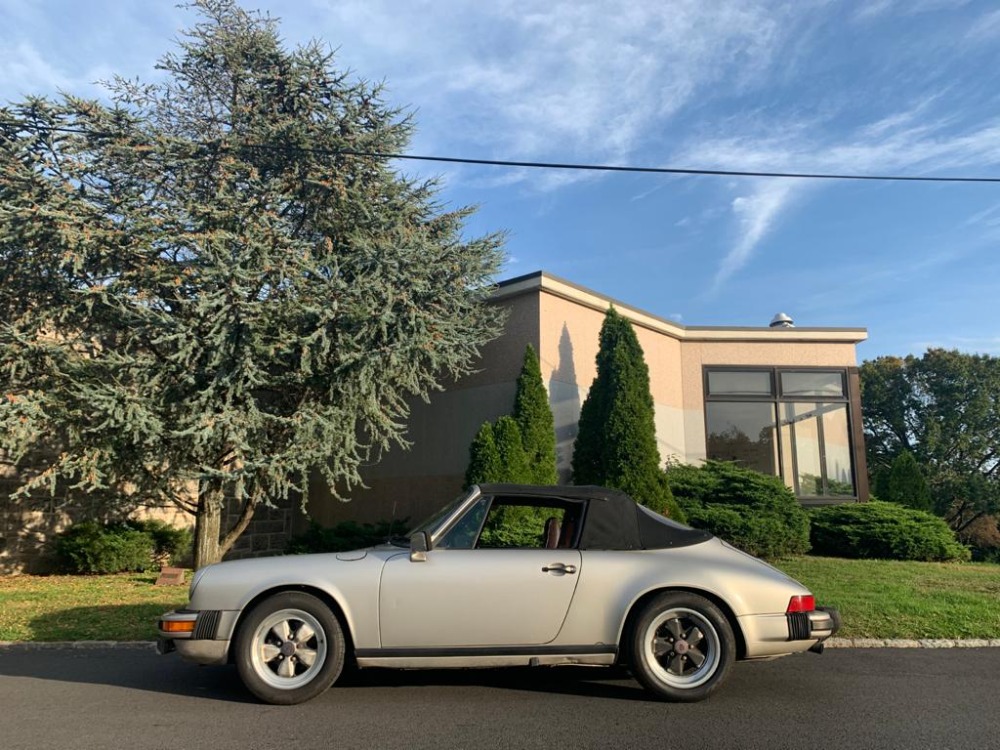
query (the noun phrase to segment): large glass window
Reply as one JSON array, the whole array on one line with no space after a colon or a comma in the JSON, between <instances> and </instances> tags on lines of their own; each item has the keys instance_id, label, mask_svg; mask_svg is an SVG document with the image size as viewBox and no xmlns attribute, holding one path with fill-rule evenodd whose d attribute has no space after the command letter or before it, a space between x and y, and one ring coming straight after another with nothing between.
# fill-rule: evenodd
<instances>
[{"instance_id":1,"label":"large glass window","mask_svg":"<svg viewBox=\"0 0 1000 750\"><path fill-rule=\"evenodd\" d=\"M855 496L852 476L847 411L847 404L790 402L778 405L781 416L780 438L782 449L782 476L798 496Z\"/></svg>"},{"instance_id":2,"label":"large glass window","mask_svg":"<svg viewBox=\"0 0 1000 750\"><path fill-rule=\"evenodd\" d=\"M845 371L841 370L816 370L768 368L741 369L706 369L706 429L708 458L732 461L759 471L780 475L796 495L804 498L851 497L856 496Z\"/></svg>"},{"instance_id":3,"label":"large glass window","mask_svg":"<svg viewBox=\"0 0 1000 750\"><path fill-rule=\"evenodd\" d=\"M731 461L764 473L777 474L777 443L775 437L775 409L773 403L751 402L711 402L706 403L708 456L713 459Z\"/></svg>"}]
</instances>

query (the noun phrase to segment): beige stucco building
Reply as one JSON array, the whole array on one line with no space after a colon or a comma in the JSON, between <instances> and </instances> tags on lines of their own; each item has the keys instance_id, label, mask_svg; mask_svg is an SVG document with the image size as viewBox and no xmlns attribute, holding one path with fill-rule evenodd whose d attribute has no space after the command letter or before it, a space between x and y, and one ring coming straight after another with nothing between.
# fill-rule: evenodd
<instances>
[{"instance_id":1,"label":"beige stucco building","mask_svg":"<svg viewBox=\"0 0 1000 750\"><path fill-rule=\"evenodd\" d=\"M312 519L326 526L342 520L373 521L408 518L416 522L462 490L470 443L481 423L512 412L516 383L527 343L538 351L556 427L561 481L568 481L580 407L595 376L599 331L610 304L634 323L649 369L660 455L662 459L695 463L708 458L734 459L757 469L780 475L805 504L865 500L868 496L855 348L867 335L863 328L737 328L682 326L540 271L500 283L492 301L508 310L505 334L485 347L476 373L433 395L429 403L414 402L408 434L411 450L395 450L363 472L367 487L354 492L348 504L332 499L329 492L315 486L307 507ZM46 569L45 556L54 535L72 521L92 516L87 504L63 495L14 500L9 494L21 483L12 464L0 461L0 573ZM281 553L290 535L305 527L307 520L293 500L273 509L261 509L229 556L233 557ZM171 519L184 524L191 519L175 515Z\"/></svg>"},{"instance_id":2,"label":"beige stucco building","mask_svg":"<svg viewBox=\"0 0 1000 750\"><path fill-rule=\"evenodd\" d=\"M659 447L662 459L698 463L708 457L740 461L757 469L781 475L805 504L868 499L855 346L868 336L861 328L727 327L684 326L637 309L541 271L500 283L492 303L505 307L509 315L504 335L484 348L478 372L432 396L430 404L414 403L409 432L411 450L395 450L364 472L367 488L355 492L350 503L337 502L320 489L310 498L309 513L324 526L346 519L369 521L408 517L415 521L461 490L471 442L480 424L512 412L516 381L527 343L536 347L556 426L560 478L567 482L580 408L595 375L599 331L609 305L633 322L649 368Z\"/></svg>"}]
</instances>

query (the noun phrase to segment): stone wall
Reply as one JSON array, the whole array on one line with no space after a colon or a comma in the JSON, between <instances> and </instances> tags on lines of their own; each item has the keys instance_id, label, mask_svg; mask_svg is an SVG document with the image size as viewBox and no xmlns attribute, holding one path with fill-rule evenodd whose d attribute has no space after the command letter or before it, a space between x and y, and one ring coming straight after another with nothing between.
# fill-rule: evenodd
<instances>
[{"instance_id":1,"label":"stone wall","mask_svg":"<svg viewBox=\"0 0 1000 750\"><path fill-rule=\"evenodd\" d=\"M0 576L22 573L43 574L56 572L51 548L55 537L73 523L85 520L107 521L107 507L99 499L77 494L71 497L66 491L59 491L53 496L45 494L23 499L12 499L11 494L20 486L20 478L11 463L0 460ZM292 530L293 509L297 508L297 500L290 500L272 508L262 507L257 510L250 525L230 552L226 559L275 555L283 553ZM133 515L140 518L156 518L178 526L192 526L194 518L172 507L162 508L140 508ZM226 522L230 526L236 522L238 510L233 503L227 514Z\"/></svg>"},{"instance_id":2,"label":"stone wall","mask_svg":"<svg viewBox=\"0 0 1000 750\"><path fill-rule=\"evenodd\" d=\"M274 508L263 506L257 509L249 526L237 541L225 559L238 559L252 557L262 557L283 554L292 531L292 523L293 509L298 506L296 500L281 501ZM236 523L238 507L231 507L225 522L229 528Z\"/></svg>"}]
</instances>

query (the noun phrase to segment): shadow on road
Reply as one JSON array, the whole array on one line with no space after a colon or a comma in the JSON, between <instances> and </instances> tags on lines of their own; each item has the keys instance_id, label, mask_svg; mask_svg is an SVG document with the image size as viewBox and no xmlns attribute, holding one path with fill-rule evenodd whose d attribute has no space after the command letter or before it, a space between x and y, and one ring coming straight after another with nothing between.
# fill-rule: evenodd
<instances>
[{"instance_id":1,"label":"shadow on road","mask_svg":"<svg viewBox=\"0 0 1000 750\"><path fill-rule=\"evenodd\" d=\"M560 666L556 667L514 667L490 669L417 670L372 669L360 670L350 676L342 689L389 688L408 688L426 686L463 687L485 687L506 690L525 691L633 701L655 700L622 668Z\"/></svg>"},{"instance_id":2,"label":"shadow on road","mask_svg":"<svg viewBox=\"0 0 1000 750\"><path fill-rule=\"evenodd\" d=\"M30 646L15 646L0 649L0 676L99 685L237 703L251 703L257 701L243 686L234 666L199 666L182 661L177 654L160 657L148 645L130 644L119 648L37 648ZM370 669L349 671L333 690L368 691L438 687L475 687L514 691L523 691L631 701L647 701L652 699L622 668L564 667L440 670L410 670Z\"/></svg>"},{"instance_id":3,"label":"shadow on road","mask_svg":"<svg viewBox=\"0 0 1000 750\"><path fill-rule=\"evenodd\" d=\"M244 688L235 669L231 667L201 667L183 662L175 655L160 657L149 647L144 649L137 644L128 644L118 648L38 648L14 646L0 649L0 676L25 678L58 682L102 685L182 696L195 696L229 702L254 702L254 698Z\"/></svg>"}]
</instances>

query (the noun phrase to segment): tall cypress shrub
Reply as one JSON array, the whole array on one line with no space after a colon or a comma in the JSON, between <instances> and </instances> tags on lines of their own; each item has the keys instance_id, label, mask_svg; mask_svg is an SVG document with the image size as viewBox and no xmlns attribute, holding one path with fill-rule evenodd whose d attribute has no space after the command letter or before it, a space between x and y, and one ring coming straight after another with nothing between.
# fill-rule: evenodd
<instances>
[{"instance_id":1,"label":"tall cypress shrub","mask_svg":"<svg viewBox=\"0 0 1000 750\"><path fill-rule=\"evenodd\" d=\"M681 518L682 514L667 486L656 441L653 400L650 392L648 367L633 327L628 320L610 308L602 325L597 360L597 375L582 406L572 465L574 483L603 485L622 489L646 507L674 518Z\"/></svg>"},{"instance_id":2,"label":"tall cypress shrub","mask_svg":"<svg viewBox=\"0 0 1000 750\"><path fill-rule=\"evenodd\" d=\"M548 395L542 379L539 358L534 348L529 344L526 348L523 365L517 383L513 416L519 427L527 466L527 481L534 484L553 485L558 483L556 467L556 448L554 420L549 404Z\"/></svg>"},{"instance_id":3,"label":"tall cypress shrub","mask_svg":"<svg viewBox=\"0 0 1000 750\"><path fill-rule=\"evenodd\" d=\"M468 488L476 484L491 483L501 481L502 465L494 434L493 424L488 421L481 425L470 447L470 459L465 478L465 487Z\"/></svg>"},{"instance_id":4,"label":"tall cypress shrub","mask_svg":"<svg viewBox=\"0 0 1000 750\"><path fill-rule=\"evenodd\" d=\"M523 445L520 429L516 421L511 416L500 416L493 427L495 440L500 462L500 476L497 481L512 483L529 483L529 468Z\"/></svg>"}]
</instances>

